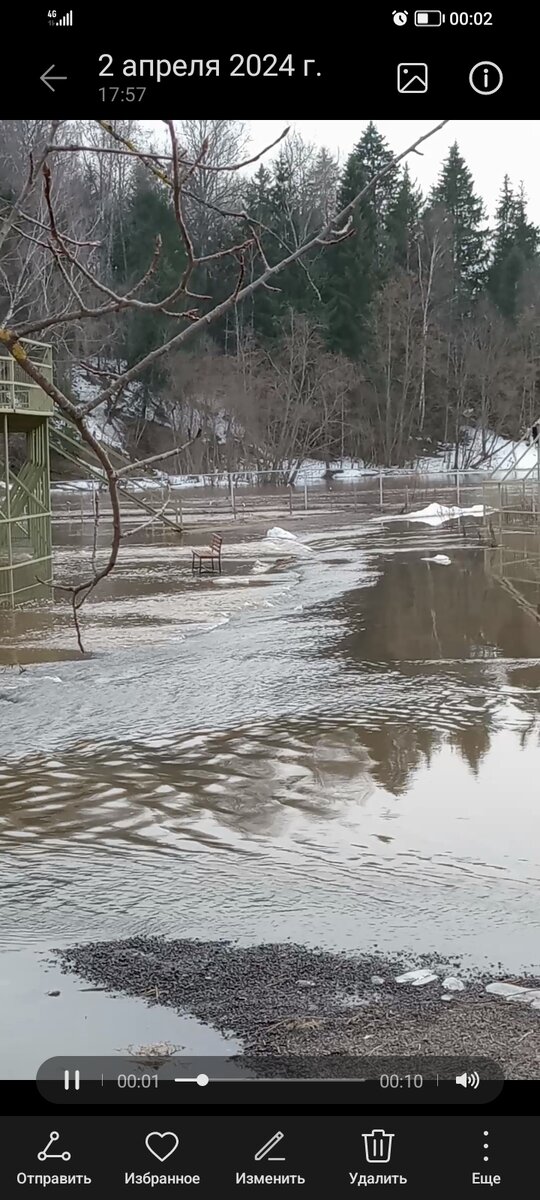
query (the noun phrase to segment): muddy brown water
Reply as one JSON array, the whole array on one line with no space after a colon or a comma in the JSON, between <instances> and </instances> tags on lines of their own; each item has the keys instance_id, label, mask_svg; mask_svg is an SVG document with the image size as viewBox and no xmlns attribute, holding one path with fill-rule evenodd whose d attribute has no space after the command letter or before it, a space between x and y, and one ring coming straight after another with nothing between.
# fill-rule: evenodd
<instances>
[{"instance_id":1,"label":"muddy brown water","mask_svg":"<svg viewBox=\"0 0 540 1200\"><path fill-rule=\"evenodd\" d=\"M540 628L490 576L482 549L466 543L456 530L374 522L364 514L333 529L297 528L307 549L286 561L256 533L230 531L222 579L192 578L189 549L164 534L125 546L121 569L88 607L83 622L89 658L75 658L65 605L47 605L0 616L4 663L26 663L26 670L6 665L0 673L0 848L3 874L0 898L0 1050L4 1073L32 1073L48 1053L106 1052L156 1040L219 1053L219 1036L169 1012L160 1019L140 1002L88 995L47 965L45 950L77 941L158 933L174 937L231 938L243 942L291 940L313 946L414 956L432 951L461 957L464 964L538 973L540 917ZM59 575L67 579L82 555L79 530L64 531L58 554ZM443 552L453 559L448 568L423 561L426 555Z\"/></svg>"}]
</instances>

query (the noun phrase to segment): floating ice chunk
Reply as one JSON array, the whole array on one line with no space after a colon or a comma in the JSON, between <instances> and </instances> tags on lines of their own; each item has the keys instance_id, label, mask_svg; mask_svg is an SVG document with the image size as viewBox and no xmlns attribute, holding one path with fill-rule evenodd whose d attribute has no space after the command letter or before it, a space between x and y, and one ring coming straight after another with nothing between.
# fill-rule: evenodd
<instances>
[{"instance_id":1,"label":"floating ice chunk","mask_svg":"<svg viewBox=\"0 0 540 1200\"><path fill-rule=\"evenodd\" d=\"M461 980L456 977L448 977L443 980L442 986L448 991L451 992L455 992L465 990L465 984Z\"/></svg>"},{"instance_id":2,"label":"floating ice chunk","mask_svg":"<svg viewBox=\"0 0 540 1200\"><path fill-rule=\"evenodd\" d=\"M415 986L420 986L437 980L438 976L428 969L416 969L408 972L399 977L396 978L396 982L401 983L409 983Z\"/></svg>"},{"instance_id":3,"label":"floating ice chunk","mask_svg":"<svg viewBox=\"0 0 540 1200\"><path fill-rule=\"evenodd\" d=\"M294 534L280 527L273 527L267 531L262 545L279 547L282 554L286 547L289 554L308 554L312 553L311 548L306 545Z\"/></svg>"},{"instance_id":4,"label":"floating ice chunk","mask_svg":"<svg viewBox=\"0 0 540 1200\"><path fill-rule=\"evenodd\" d=\"M274 540L283 538L291 540L298 541L297 535L280 527L273 527L267 531L266 538L270 540Z\"/></svg>"},{"instance_id":5,"label":"floating ice chunk","mask_svg":"<svg viewBox=\"0 0 540 1200\"><path fill-rule=\"evenodd\" d=\"M256 560L251 569L251 574L260 574L268 572L272 567L272 562L263 562L260 560Z\"/></svg>"},{"instance_id":6,"label":"floating ice chunk","mask_svg":"<svg viewBox=\"0 0 540 1200\"><path fill-rule=\"evenodd\" d=\"M442 554L438 554L434 556L422 558L422 561L431 562L441 565L451 565L451 559L447 556Z\"/></svg>"},{"instance_id":7,"label":"floating ice chunk","mask_svg":"<svg viewBox=\"0 0 540 1200\"><path fill-rule=\"evenodd\" d=\"M213 584L224 587L249 586L252 580L245 576L232 576L216 575L213 580Z\"/></svg>"}]
</instances>

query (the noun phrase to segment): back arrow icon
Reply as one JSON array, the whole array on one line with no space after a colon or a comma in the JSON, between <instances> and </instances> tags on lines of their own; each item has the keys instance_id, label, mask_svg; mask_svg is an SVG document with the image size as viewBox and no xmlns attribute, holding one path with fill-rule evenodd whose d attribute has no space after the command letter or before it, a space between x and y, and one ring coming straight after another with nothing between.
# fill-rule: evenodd
<instances>
[{"instance_id":1,"label":"back arrow icon","mask_svg":"<svg viewBox=\"0 0 540 1200\"><path fill-rule=\"evenodd\" d=\"M52 85L51 80L58 81L63 80L67 80L67 76L53 76L49 73L56 68L54 64L47 68L44 72L40 77L40 79L53 93L56 89Z\"/></svg>"}]
</instances>

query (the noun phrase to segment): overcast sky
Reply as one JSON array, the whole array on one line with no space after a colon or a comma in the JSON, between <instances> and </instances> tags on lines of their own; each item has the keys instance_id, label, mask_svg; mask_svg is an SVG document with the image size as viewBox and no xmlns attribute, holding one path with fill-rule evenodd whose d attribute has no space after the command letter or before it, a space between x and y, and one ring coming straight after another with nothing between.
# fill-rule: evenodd
<instances>
[{"instance_id":1,"label":"overcast sky","mask_svg":"<svg viewBox=\"0 0 540 1200\"><path fill-rule=\"evenodd\" d=\"M529 201L529 216L540 225L540 121L462 121L452 121L422 148L423 158L413 153L408 160L411 171L425 193L437 178L440 165L451 143L457 140L463 155L474 176L476 188L487 205L489 217L493 216L503 177L506 172L517 186L523 180ZM369 121L305 120L297 121L265 120L248 122L252 131L252 151L256 152L274 139L290 123L305 139L339 154L343 162L358 140ZM374 121L394 152L400 151L438 122L436 118L432 121L385 120Z\"/></svg>"}]
</instances>

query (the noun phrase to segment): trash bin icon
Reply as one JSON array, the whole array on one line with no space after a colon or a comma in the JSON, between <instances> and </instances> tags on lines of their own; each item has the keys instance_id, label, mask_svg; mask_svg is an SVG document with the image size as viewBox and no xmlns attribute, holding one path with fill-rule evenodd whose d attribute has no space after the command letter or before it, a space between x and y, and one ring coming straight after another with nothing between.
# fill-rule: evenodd
<instances>
[{"instance_id":1,"label":"trash bin icon","mask_svg":"<svg viewBox=\"0 0 540 1200\"><path fill-rule=\"evenodd\" d=\"M392 1149L392 1142L395 1135L392 1133L388 1133L382 1130L374 1130L370 1133L363 1133L363 1137L365 1148L365 1155L367 1163L387 1163L390 1161Z\"/></svg>"}]
</instances>

